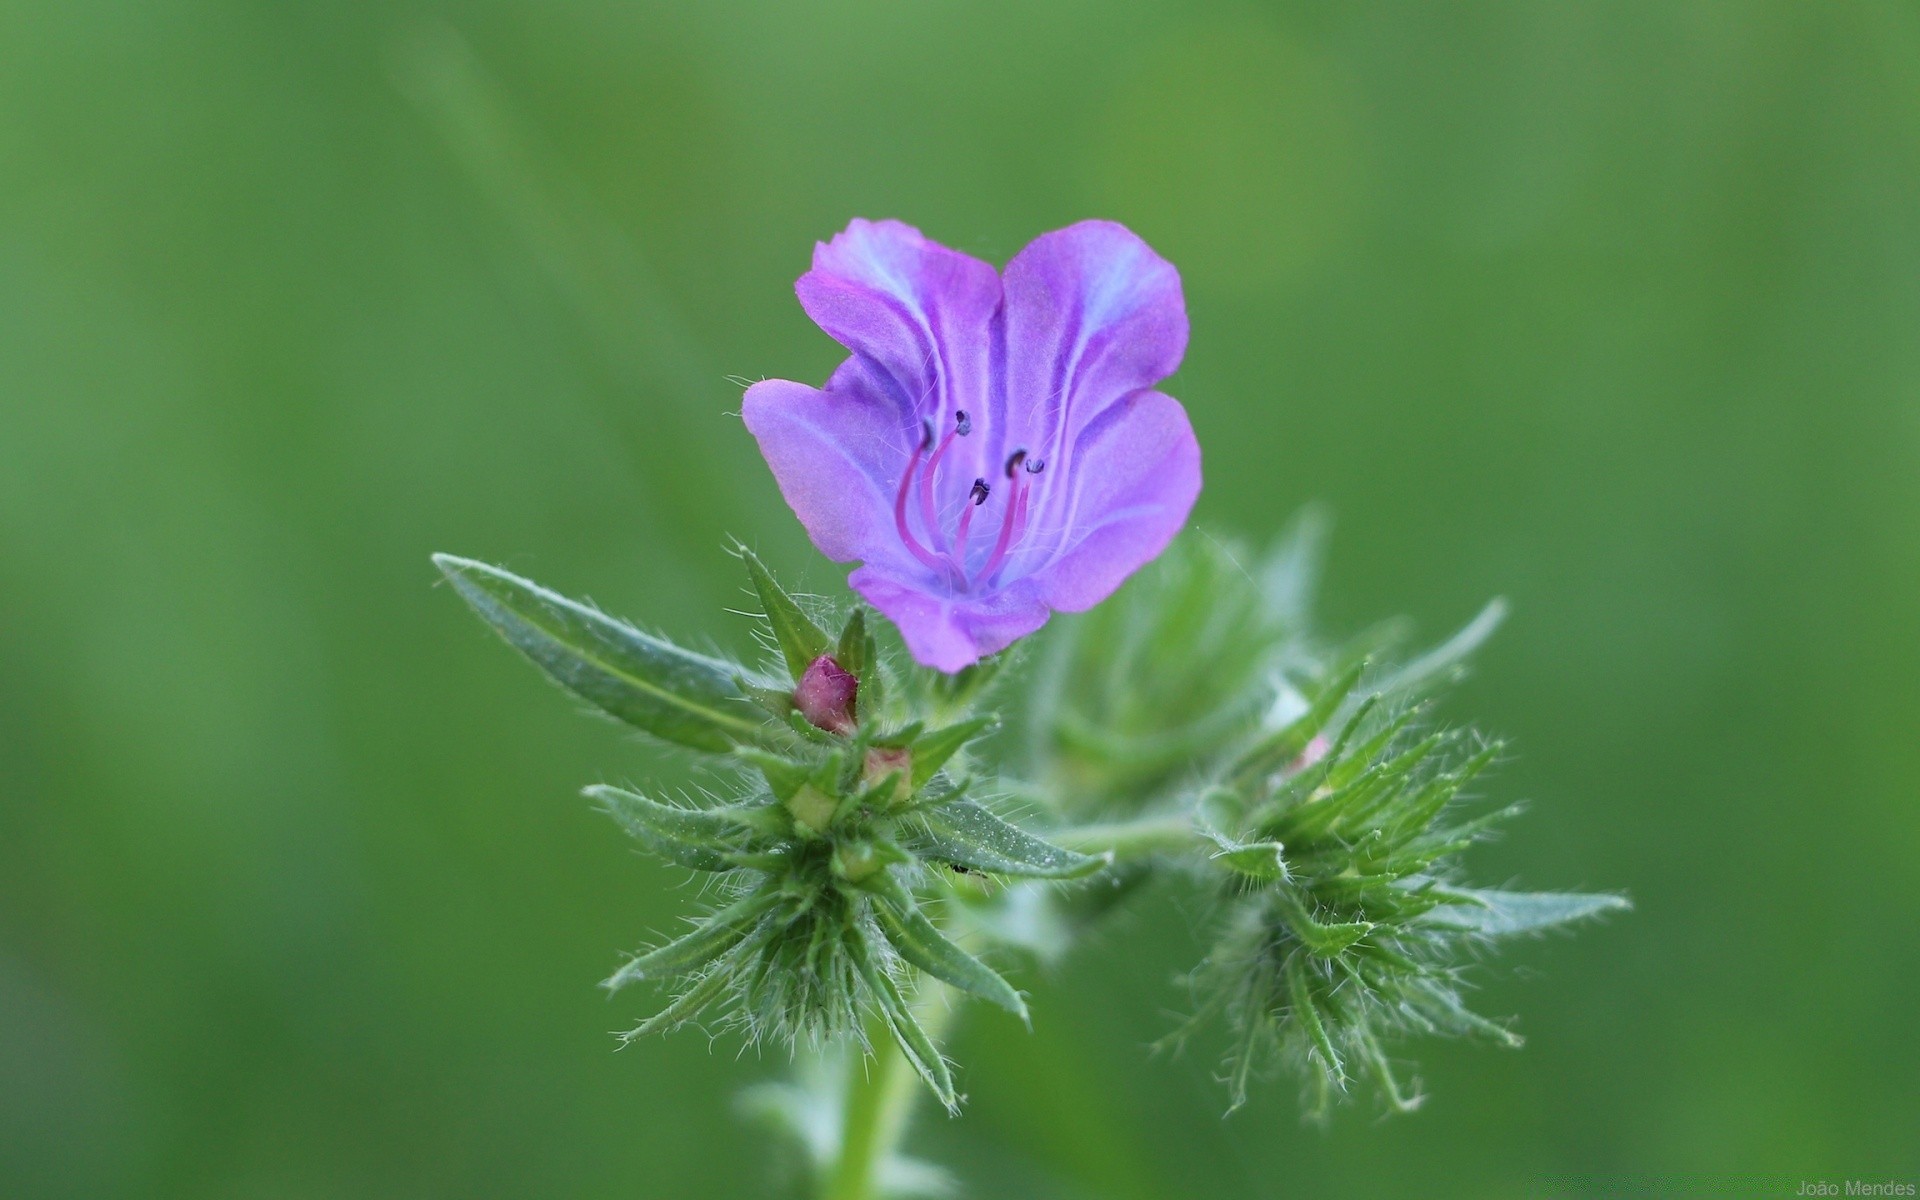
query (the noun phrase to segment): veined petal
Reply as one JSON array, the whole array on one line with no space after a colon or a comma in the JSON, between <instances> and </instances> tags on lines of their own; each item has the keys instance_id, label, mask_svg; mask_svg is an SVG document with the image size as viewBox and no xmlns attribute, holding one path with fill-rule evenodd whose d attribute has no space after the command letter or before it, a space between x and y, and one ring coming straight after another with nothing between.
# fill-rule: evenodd
<instances>
[{"instance_id":1,"label":"veined petal","mask_svg":"<svg viewBox=\"0 0 1920 1200\"><path fill-rule=\"evenodd\" d=\"M952 673L1042 627L1051 611L1090 608L1163 548L1187 518L1200 486L1199 450L1180 404L1150 389L1179 365L1188 326L1177 272L1135 236L1111 222L1087 222L1035 239L999 276L985 263L936 245L903 223L858 221L816 250L813 267L795 289L810 316L853 353L821 391L776 380L750 388L742 411L790 504L823 554L840 561L862 560L848 582L896 624L919 663Z\"/></svg>"},{"instance_id":2,"label":"veined petal","mask_svg":"<svg viewBox=\"0 0 1920 1200\"><path fill-rule=\"evenodd\" d=\"M827 333L854 353L910 426L925 418L939 424L960 409L983 417L989 393L989 327L1000 304L1000 282L992 265L927 240L918 230L901 222L856 220L830 241L816 246L812 269L797 281L796 292L805 311Z\"/></svg>"},{"instance_id":3,"label":"veined petal","mask_svg":"<svg viewBox=\"0 0 1920 1200\"><path fill-rule=\"evenodd\" d=\"M1026 566L1011 561L1009 574L1024 573L1045 606L1058 611L1084 611L1107 597L1138 568L1157 557L1186 522L1202 483L1200 450L1185 411L1177 401L1158 391L1141 391L1109 406L1079 430L1074 449L1074 469L1061 493L1051 497L1044 517L1051 527L1035 529L1031 537L1034 553L1046 553L1045 560Z\"/></svg>"},{"instance_id":4,"label":"veined petal","mask_svg":"<svg viewBox=\"0 0 1920 1200\"><path fill-rule=\"evenodd\" d=\"M850 385L822 390L786 380L766 380L750 386L742 403L742 416L773 473L782 495L822 554L835 561L889 562L909 555L893 531L891 487L906 462L899 413L891 406L837 376L835 382Z\"/></svg>"},{"instance_id":5,"label":"veined petal","mask_svg":"<svg viewBox=\"0 0 1920 1200\"><path fill-rule=\"evenodd\" d=\"M951 674L1039 629L1048 620L1049 608L1035 596L1033 588L1025 583L975 594L945 594L924 584L893 577L887 570L871 563L851 573L849 584L896 625L916 662Z\"/></svg>"},{"instance_id":6,"label":"veined petal","mask_svg":"<svg viewBox=\"0 0 1920 1200\"><path fill-rule=\"evenodd\" d=\"M1025 409L1025 421L1015 418L1013 436L1054 467L1067 468L1073 433L1129 394L1153 386L1176 370L1185 352L1189 329L1178 272L1132 232L1112 221L1087 221L1038 237L1008 263L1003 279L1006 313L1006 386L1011 405Z\"/></svg>"}]
</instances>

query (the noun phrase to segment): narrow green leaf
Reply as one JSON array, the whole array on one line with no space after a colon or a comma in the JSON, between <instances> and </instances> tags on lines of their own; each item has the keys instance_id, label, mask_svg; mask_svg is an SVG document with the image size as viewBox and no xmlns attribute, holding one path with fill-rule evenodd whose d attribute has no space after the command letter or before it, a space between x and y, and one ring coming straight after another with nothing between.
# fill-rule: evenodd
<instances>
[{"instance_id":1,"label":"narrow green leaf","mask_svg":"<svg viewBox=\"0 0 1920 1200\"><path fill-rule=\"evenodd\" d=\"M1430 980L1419 980L1411 985L1415 993L1425 1001L1418 1005L1423 1015L1440 1030L1455 1034L1486 1037L1510 1048L1520 1048L1524 1043L1524 1038L1505 1026L1467 1009L1458 995L1449 987Z\"/></svg>"},{"instance_id":2,"label":"narrow green leaf","mask_svg":"<svg viewBox=\"0 0 1920 1200\"><path fill-rule=\"evenodd\" d=\"M828 636L778 583L756 554L742 543L736 543L733 550L742 561L793 679L797 683L807 668L816 658L828 653L831 644ZM842 666L857 675L857 671L842 662Z\"/></svg>"},{"instance_id":3,"label":"narrow green leaf","mask_svg":"<svg viewBox=\"0 0 1920 1200\"><path fill-rule=\"evenodd\" d=\"M1293 1013L1320 1057L1325 1074L1338 1087L1344 1090L1346 1083L1344 1063L1328 1033L1313 996L1303 960L1296 955L1289 958L1285 971Z\"/></svg>"},{"instance_id":4,"label":"narrow green leaf","mask_svg":"<svg viewBox=\"0 0 1920 1200\"><path fill-rule=\"evenodd\" d=\"M994 970L946 938L896 882L881 891L874 910L887 937L903 959L928 974L973 995L999 1005L1026 1021L1028 1014L1024 1002L1010 984Z\"/></svg>"},{"instance_id":5,"label":"narrow green leaf","mask_svg":"<svg viewBox=\"0 0 1920 1200\"><path fill-rule=\"evenodd\" d=\"M726 989L730 982L727 971L715 970L699 978L670 1002L668 1006L645 1020L638 1026L620 1035L622 1043L629 1043L652 1034L673 1029L696 1017Z\"/></svg>"},{"instance_id":6,"label":"narrow green leaf","mask_svg":"<svg viewBox=\"0 0 1920 1200\"><path fill-rule=\"evenodd\" d=\"M729 855L741 848L747 828L740 822L714 812L680 808L661 804L637 794L604 784L584 788L584 794L601 804L628 834L662 857L693 870L722 871L734 865Z\"/></svg>"},{"instance_id":7,"label":"narrow green leaf","mask_svg":"<svg viewBox=\"0 0 1920 1200\"><path fill-rule=\"evenodd\" d=\"M914 1016L909 1004L890 975L876 961L872 948L856 941L855 965L870 991L898 1045L910 1063L950 1113L958 1110L958 1099L947 1063L930 1037Z\"/></svg>"},{"instance_id":8,"label":"narrow green leaf","mask_svg":"<svg viewBox=\"0 0 1920 1200\"><path fill-rule=\"evenodd\" d=\"M1389 1061L1370 1027L1363 1024L1357 1029L1361 1056L1369 1068L1391 1108L1402 1115L1419 1109L1423 1098L1417 1091L1411 1094L1403 1093Z\"/></svg>"},{"instance_id":9,"label":"narrow green leaf","mask_svg":"<svg viewBox=\"0 0 1920 1200\"><path fill-rule=\"evenodd\" d=\"M717 753L760 738L764 724L753 716L735 680L737 669L730 664L684 650L505 571L474 561L439 553L433 560L471 607L502 636L563 687L616 718L664 740Z\"/></svg>"},{"instance_id":10,"label":"narrow green leaf","mask_svg":"<svg viewBox=\"0 0 1920 1200\"><path fill-rule=\"evenodd\" d=\"M1494 598L1465 626L1445 642L1397 670L1381 684L1381 692L1417 692L1446 681L1498 628L1508 614L1505 599Z\"/></svg>"},{"instance_id":11,"label":"narrow green leaf","mask_svg":"<svg viewBox=\"0 0 1920 1200\"><path fill-rule=\"evenodd\" d=\"M712 914L682 937L633 958L601 985L611 991L643 979L681 974L700 967L721 955L745 938L760 918L779 901L778 894L769 892L755 892Z\"/></svg>"},{"instance_id":12,"label":"narrow green leaf","mask_svg":"<svg viewBox=\"0 0 1920 1200\"><path fill-rule=\"evenodd\" d=\"M1325 509L1315 504L1299 511L1266 555L1259 574L1261 591L1269 609L1290 630L1301 628L1309 617L1312 597L1317 587L1331 520Z\"/></svg>"},{"instance_id":13,"label":"narrow green leaf","mask_svg":"<svg viewBox=\"0 0 1920 1200\"><path fill-rule=\"evenodd\" d=\"M921 811L922 829L907 838L909 848L922 856L990 874L1062 879L1078 877L1096 872L1108 861L1106 856L1089 856L1058 847L1005 821L970 799L962 799Z\"/></svg>"},{"instance_id":14,"label":"narrow green leaf","mask_svg":"<svg viewBox=\"0 0 1920 1200\"><path fill-rule=\"evenodd\" d=\"M923 786L965 745L993 728L998 723L994 717L980 717L944 727L922 735L912 742L912 788L916 791Z\"/></svg>"},{"instance_id":15,"label":"narrow green leaf","mask_svg":"<svg viewBox=\"0 0 1920 1200\"><path fill-rule=\"evenodd\" d=\"M1324 686L1311 703L1307 711L1287 725L1263 738L1245 753L1235 769L1234 779L1249 780L1277 771L1297 759L1333 716L1357 684L1367 664L1363 660L1354 663Z\"/></svg>"},{"instance_id":16,"label":"narrow green leaf","mask_svg":"<svg viewBox=\"0 0 1920 1200\"><path fill-rule=\"evenodd\" d=\"M1503 936L1531 932L1631 908L1625 897L1603 893L1530 893L1484 889L1447 888L1436 889L1445 903L1424 915L1426 923L1493 936Z\"/></svg>"}]
</instances>

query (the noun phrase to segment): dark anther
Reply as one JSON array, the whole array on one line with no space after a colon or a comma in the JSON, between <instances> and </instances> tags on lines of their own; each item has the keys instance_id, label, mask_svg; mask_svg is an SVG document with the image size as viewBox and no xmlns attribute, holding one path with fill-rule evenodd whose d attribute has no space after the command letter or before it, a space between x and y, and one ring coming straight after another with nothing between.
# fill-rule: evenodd
<instances>
[{"instance_id":1,"label":"dark anther","mask_svg":"<svg viewBox=\"0 0 1920 1200\"><path fill-rule=\"evenodd\" d=\"M1005 471L1009 478L1013 477L1014 473L1027 459L1027 450L1019 449L1009 456L1006 462Z\"/></svg>"},{"instance_id":2,"label":"dark anther","mask_svg":"<svg viewBox=\"0 0 1920 1200\"><path fill-rule=\"evenodd\" d=\"M924 451L930 447L934 439L934 428L931 421L923 418L922 424L923 430L923 437L919 448Z\"/></svg>"},{"instance_id":3,"label":"dark anther","mask_svg":"<svg viewBox=\"0 0 1920 1200\"><path fill-rule=\"evenodd\" d=\"M1045 469L1046 463L1044 459L1035 458L1028 461L1025 466L1025 470L1030 474L1039 474Z\"/></svg>"},{"instance_id":4,"label":"dark anther","mask_svg":"<svg viewBox=\"0 0 1920 1200\"><path fill-rule=\"evenodd\" d=\"M956 412L955 422L957 435L964 437L968 436L972 429L972 423L969 413L963 410Z\"/></svg>"},{"instance_id":5,"label":"dark anther","mask_svg":"<svg viewBox=\"0 0 1920 1200\"><path fill-rule=\"evenodd\" d=\"M984 478L976 478L971 489L970 496L973 504L977 506L984 503L989 495L990 489Z\"/></svg>"}]
</instances>

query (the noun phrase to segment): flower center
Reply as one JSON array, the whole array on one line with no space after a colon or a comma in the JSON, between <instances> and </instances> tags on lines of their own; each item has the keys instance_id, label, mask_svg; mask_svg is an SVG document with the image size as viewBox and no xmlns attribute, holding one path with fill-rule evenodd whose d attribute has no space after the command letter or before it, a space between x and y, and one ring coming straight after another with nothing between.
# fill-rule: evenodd
<instances>
[{"instance_id":1,"label":"flower center","mask_svg":"<svg viewBox=\"0 0 1920 1200\"><path fill-rule=\"evenodd\" d=\"M1045 461L1030 457L1025 449L1015 450L1003 467L1008 482L1005 505L993 547L977 571L968 569L968 543L976 511L984 506L994 491L984 476L974 478L950 534L941 524L936 499L938 475L956 439L972 434L971 416L964 410L956 412L953 425L936 444L933 422L923 421L921 438L914 447L900 482L894 506L895 526L904 546L928 569L948 579L958 591L967 591L976 583L990 584L1027 530L1027 518L1032 476L1044 471ZM920 529L915 530L910 501L916 499Z\"/></svg>"}]
</instances>

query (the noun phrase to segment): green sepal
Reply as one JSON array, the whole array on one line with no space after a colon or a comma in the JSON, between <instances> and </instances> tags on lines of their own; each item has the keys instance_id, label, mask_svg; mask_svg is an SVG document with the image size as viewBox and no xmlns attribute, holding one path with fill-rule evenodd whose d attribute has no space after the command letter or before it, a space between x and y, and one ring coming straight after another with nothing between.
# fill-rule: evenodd
<instances>
[{"instance_id":1,"label":"green sepal","mask_svg":"<svg viewBox=\"0 0 1920 1200\"><path fill-rule=\"evenodd\" d=\"M1351 947L1376 927L1370 922L1323 923L1311 914L1297 898L1280 892L1276 897L1279 912L1289 928L1310 953L1323 957L1332 957Z\"/></svg>"},{"instance_id":2,"label":"green sepal","mask_svg":"<svg viewBox=\"0 0 1920 1200\"><path fill-rule=\"evenodd\" d=\"M1538 931L1612 912L1628 910L1632 905L1623 897L1614 894L1538 893L1447 887L1434 889L1443 903L1422 918L1429 924L1491 936L1505 936Z\"/></svg>"},{"instance_id":3,"label":"green sepal","mask_svg":"<svg viewBox=\"0 0 1920 1200\"><path fill-rule=\"evenodd\" d=\"M931 780L944 765L964 746L997 726L997 718L988 716L975 718L919 735L912 740L912 789L917 790Z\"/></svg>"},{"instance_id":4,"label":"green sepal","mask_svg":"<svg viewBox=\"0 0 1920 1200\"><path fill-rule=\"evenodd\" d=\"M1279 881L1289 878L1281 842L1275 841L1239 843L1211 831L1207 836L1219 848L1210 858L1237 873L1262 882Z\"/></svg>"},{"instance_id":5,"label":"green sepal","mask_svg":"<svg viewBox=\"0 0 1920 1200\"><path fill-rule=\"evenodd\" d=\"M474 561L440 553L432 559L476 613L562 687L618 719L666 741L704 751L722 752L763 739L766 727L747 708L734 665L688 651L500 569Z\"/></svg>"},{"instance_id":6,"label":"green sepal","mask_svg":"<svg viewBox=\"0 0 1920 1200\"><path fill-rule=\"evenodd\" d=\"M907 963L965 992L1003 1007L1024 1021L1029 1018L1025 1003L1011 985L991 968L952 942L922 913L913 898L896 881L882 875L885 882L875 888L878 900L873 909L889 942Z\"/></svg>"},{"instance_id":7,"label":"green sepal","mask_svg":"<svg viewBox=\"0 0 1920 1200\"><path fill-rule=\"evenodd\" d=\"M921 828L907 837L908 847L921 856L989 874L1056 879L1076 878L1096 872L1109 861L1108 855L1090 856L1056 846L999 818L972 799L960 799L935 807L918 811Z\"/></svg>"},{"instance_id":8,"label":"green sepal","mask_svg":"<svg viewBox=\"0 0 1920 1200\"><path fill-rule=\"evenodd\" d=\"M600 803L628 834L658 855L689 869L712 872L725 870L737 865L731 856L740 849L746 828L742 823L714 812L668 806L611 785L596 785L584 789L585 796Z\"/></svg>"},{"instance_id":9,"label":"green sepal","mask_svg":"<svg viewBox=\"0 0 1920 1200\"><path fill-rule=\"evenodd\" d=\"M783 756L754 749L742 749L737 756L755 767L765 779L774 798L784 803L804 784L808 782L814 768L807 764L796 762Z\"/></svg>"},{"instance_id":10,"label":"green sepal","mask_svg":"<svg viewBox=\"0 0 1920 1200\"><path fill-rule=\"evenodd\" d=\"M832 869L835 876L855 886L868 890L883 888L888 878L886 868L893 865L904 865L913 861L910 855L889 840L864 840L840 841L834 848Z\"/></svg>"},{"instance_id":11,"label":"green sepal","mask_svg":"<svg viewBox=\"0 0 1920 1200\"><path fill-rule=\"evenodd\" d=\"M871 715L880 712L884 694L877 644L867 625L866 610L862 607L854 607L835 644L834 655L839 665L859 681L859 700L862 710Z\"/></svg>"},{"instance_id":12,"label":"green sepal","mask_svg":"<svg viewBox=\"0 0 1920 1200\"><path fill-rule=\"evenodd\" d=\"M744 564L769 626L793 679L797 683L809 665L817 658L828 653L831 644L828 634L811 619L789 593L781 587L756 554L742 543L734 543L734 552Z\"/></svg>"}]
</instances>

